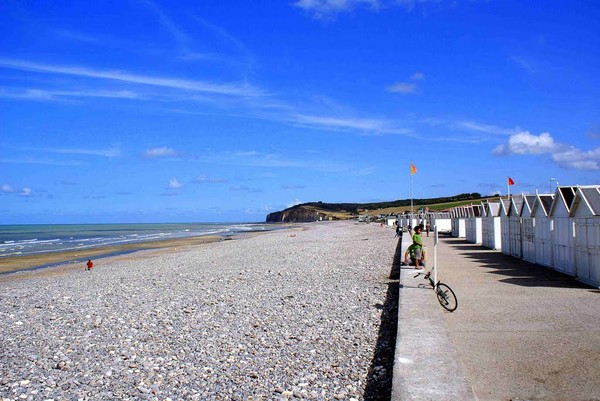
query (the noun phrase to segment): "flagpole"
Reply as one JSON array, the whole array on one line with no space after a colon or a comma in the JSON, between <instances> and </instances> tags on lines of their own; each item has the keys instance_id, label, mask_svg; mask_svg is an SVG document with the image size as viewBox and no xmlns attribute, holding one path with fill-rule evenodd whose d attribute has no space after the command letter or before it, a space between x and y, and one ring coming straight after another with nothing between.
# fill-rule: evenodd
<instances>
[{"instance_id":1,"label":"flagpole","mask_svg":"<svg viewBox=\"0 0 600 401\"><path fill-rule=\"evenodd\" d=\"M412 171L411 172L411 211L410 224L408 225L412 226L413 214L413 177L414 175ZM411 160L411 169L413 165L413 164Z\"/></svg>"}]
</instances>

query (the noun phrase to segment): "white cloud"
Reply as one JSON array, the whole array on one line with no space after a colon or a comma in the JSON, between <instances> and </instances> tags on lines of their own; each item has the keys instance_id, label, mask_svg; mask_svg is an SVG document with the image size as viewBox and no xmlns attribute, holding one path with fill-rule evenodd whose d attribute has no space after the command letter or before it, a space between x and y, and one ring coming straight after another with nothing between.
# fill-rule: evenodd
<instances>
[{"instance_id":1,"label":"white cloud","mask_svg":"<svg viewBox=\"0 0 600 401\"><path fill-rule=\"evenodd\" d=\"M295 199L286 205L286 208L289 208L297 205L303 203L303 202L296 198L297 199Z\"/></svg>"},{"instance_id":2,"label":"white cloud","mask_svg":"<svg viewBox=\"0 0 600 401\"><path fill-rule=\"evenodd\" d=\"M53 153L64 154L70 154L89 155L107 157L109 158L121 156L121 150L117 147L113 147L106 149L96 149L74 148L39 148L30 147L22 149Z\"/></svg>"},{"instance_id":3,"label":"white cloud","mask_svg":"<svg viewBox=\"0 0 600 401\"><path fill-rule=\"evenodd\" d=\"M503 135L511 135L515 134L519 132L519 128L505 128L493 125L479 123L474 121L460 121L455 125L460 129L466 129L470 131L488 133L486 134Z\"/></svg>"},{"instance_id":4,"label":"white cloud","mask_svg":"<svg viewBox=\"0 0 600 401\"><path fill-rule=\"evenodd\" d=\"M562 167L569 169L586 170L600 170L600 147L588 151L584 151L574 147L552 154L552 160Z\"/></svg>"},{"instance_id":5,"label":"white cloud","mask_svg":"<svg viewBox=\"0 0 600 401\"><path fill-rule=\"evenodd\" d=\"M554 162L565 169L586 170L600 170L600 147L587 151L569 145L556 142L552 136L548 133L543 133L538 136L532 134L527 131L523 131L510 137L507 143L500 145L493 150L493 153L497 155L505 155L516 154L520 155L531 154L549 154Z\"/></svg>"},{"instance_id":6,"label":"white cloud","mask_svg":"<svg viewBox=\"0 0 600 401\"><path fill-rule=\"evenodd\" d=\"M420 80L424 80L425 78L425 77L424 73L417 71L411 76L411 80L416 81Z\"/></svg>"},{"instance_id":7,"label":"white cloud","mask_svg":"<svg viewBox=\"0 0 600 401\"><path fill-rule=\"evenodd\" d=\"M168 187L170 189L179 189L183 187L183 183L182 185L176 178L173 178L169 180Z\"/></svg>"},{"instance_id":8,"label":"white cloud","mask_svg":"<svg viewBox=\"0 0 600 401\"><path fill-rule=\"evenodd\" d=\"M32 164L60 166L78 166L84 164L78 161L67 161L69 160L61 161L45 158L39 159L41 158L32 158L28 157L26 158L4 158L0 159L0 163L28 164Z\"/></svg>"},{"instance_id":9,"label":"white cloud","mask_svg":"<svg viewBox=\"0 0 600 401\"><path fill-rule=\"evenodd\" d=\"M387 90L390 92L408 94L413 94L417 92L417 85L414 83L402 82L398 82L394 84L387 87Z\"/></svg>"},{"instance_id":10,"label":"white cloud","mask_svg":"<svg viewBox=\"0 0 600 401\"><path fill-rule=\"evenodd\" d=\"M121 71L113 70L99 70L90 68L74 66L66 66L35 63L19 60L0 58L0 66L12 69L44 73L59 74L99 79L122 81L130 83L178 89L190 92L202 92L222 95L247 97L264 95L263 91L246 84L219 84L201 81L162 77L139 75Z\"/></svg>"},{"instance_id":11,"label":"white cloud","mask_svg":"<svg viewBox=\"0 0 600 401\"><path fill-rule=\"evenodd\" d=\"M176 157L180 156L180 153L175 151L174 149L167 147L158 147L160 148L155 148L147 149L142 155L142 157L150 159L152 158L171 157Z\"/></svg>"},{"instance_id":12,"label":"white cloud","mask_svg":"<svg viewBox=\"0 0 600 401\"><path fill-rule=\"evenodd\" d=\"M253 193L263 192L260 190L261 189L248 187L244 185L237 185L230 187L231 192L232 191L243 191Z\"/></svg>"},{"instance_id":13,"label":"white cloud","mask_svg":"<svg viewBox=\"0 0 600 401\"><path fill-rule=\"evenodd\" d=\"M326 128L330 129L351 130L356 130L373 134L393 134L408 135L412 133L412 130L404 128L397 128L387 121L378 119L352 118L345 118L326 116L318 116L312 115L296 114L291 121L298 123L321 129Z\"/></svg>"},{"instance_id":14,"label":"white cloud","mask_svg":"<svg viewBox=\"0 0 600 401\"><path fill-rule=\"evenodd\" d=\"M493 150L494 154L502 155L507 154L538 154L551 153L556 151L559 149L560 145L556 143L549 133L543 133L538 136L534 135L527 131L524 131L511 136L506 144L500 145Z\"/></svg>"},{"instance_id":15,"label":"white cloud","mask_svg":"<svg viewBox=\"0 0 600 401\"><path fill-rule=\"evenodd\" d=\"M212 178L208 177L205 175L201 175L197 177L194 182L199 183L224 183L229 182L225 179L221 178Z\"/></svg>"},{"instance_id":16,"label":"white cloud","mask_svg":"<svg viewBox=\"0 0 600 401\"><path fill-rule=\"evenodd\" d=\"M350 10L357 6L363 5L367 5L373 8L377 8L380 3L378 0L298 0L293 4L297 7L304 9L305 11L313 13L314 17L321 18L331 15Z\"/></svg>"},{"instance_id":17,"label":"white cloud","mask_svg":"<svg viewBox=\"0 0 600 401\"><path fill-rule=\"evenodd\" d=\"M46 90L40 89L28 88L9 91L2 89L0 91L0 97L6 98L30 100L51 101L61 100L62 97L90 97L109 98L132 99L142 99L142 96L134 92L127 90L114 91L106 90L65 91Z\"/></svg>"},{"instance_id":18,"label":"white cloud","mask_svg":"<svg viewBox=\"0 0 600 401\"><path fill-rule=\"evenodd\" d=\"M0 187L0 192L5 193L18 193L19 196L28 197L32 196L32 192L31 188L25 187L20 191L18 191L13 188L8 184L2 184Z\"/></svg>"}]
</instances>

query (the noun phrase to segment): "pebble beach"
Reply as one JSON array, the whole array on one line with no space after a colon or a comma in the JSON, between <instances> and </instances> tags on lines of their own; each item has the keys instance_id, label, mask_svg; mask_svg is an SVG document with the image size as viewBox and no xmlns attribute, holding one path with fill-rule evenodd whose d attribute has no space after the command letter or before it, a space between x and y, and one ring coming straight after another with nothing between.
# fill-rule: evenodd
<instances>
[{"instance_id":1,"label":"pebble beach","mask_svg":"<svg viewBox=\"0 0 600 401\"><path fill-rule=\"evenodd\" d=\"M297 230L281 230L245 238L173 249L153 250L96 260L94 270L61 266L0 276L0 400L281 400L290 399L341 400L383 399L389 385L394 346L384 326L395 306L389 302L395 283L390 277L397 242L392 229L355 222L310 223Z\"/></svg>"}]
</instances>

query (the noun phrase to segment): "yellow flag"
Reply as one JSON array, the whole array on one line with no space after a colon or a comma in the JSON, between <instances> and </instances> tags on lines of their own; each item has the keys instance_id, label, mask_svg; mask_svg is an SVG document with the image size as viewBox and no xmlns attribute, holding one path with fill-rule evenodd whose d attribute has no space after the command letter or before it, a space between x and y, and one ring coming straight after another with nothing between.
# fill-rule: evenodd
<instances>
[{"instance_id":1,"label":"yellow flag","mask_svg":"<svg viewBox=\"0 0 600 401\"><path fill-rule=\"evenodd\" d=\"M417 171L417 170L414 164L412 162L411 164L411 168L410 166L411 174L412 175L414 175Z\"/></svg>"}]
</instances>

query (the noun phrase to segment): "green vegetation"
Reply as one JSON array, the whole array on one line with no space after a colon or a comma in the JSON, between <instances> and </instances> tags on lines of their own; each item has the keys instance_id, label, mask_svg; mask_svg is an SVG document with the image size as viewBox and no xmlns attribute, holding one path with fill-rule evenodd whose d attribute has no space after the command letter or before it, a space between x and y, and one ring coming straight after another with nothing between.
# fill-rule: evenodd
<instances>
[{"instance_id":1,"label":"green vegetation","mask_svg":"<svg viewBox=\"0 0 600 401\"><path fill-rule=\"evenodd\" d=\"M366 211L372 211L386 209L401 209L410 208L411 202L410 199L399 200L387 202L369 203L335 203L313 202L301 204L294 207L308 207L318 209L329 212L357 214ZM473 201L482 200L481 193L464 193L457 195L448 197L421 199L412 199L415 209L426 206L433 210L438 210L453 207L459 204L469 204Z\"/></svg>"}]
</instances>

